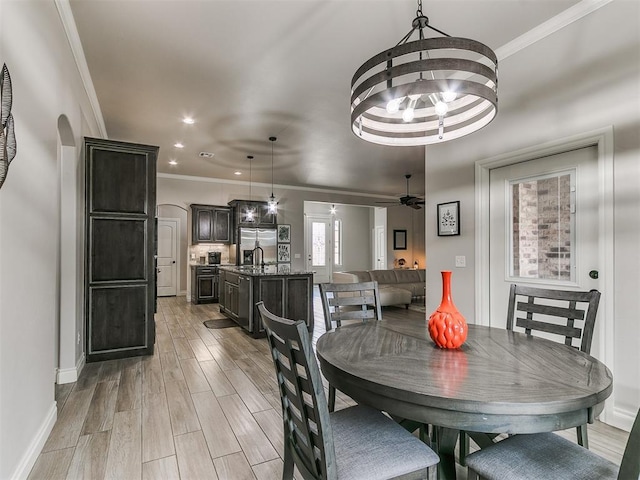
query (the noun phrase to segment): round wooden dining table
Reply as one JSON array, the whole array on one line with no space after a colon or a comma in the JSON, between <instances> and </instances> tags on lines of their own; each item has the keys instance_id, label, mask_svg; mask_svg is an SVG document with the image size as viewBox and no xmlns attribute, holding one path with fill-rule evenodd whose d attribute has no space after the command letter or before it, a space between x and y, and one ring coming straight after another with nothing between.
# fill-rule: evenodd
<instances>
[{"instance_id":1,"label":"round wooden dining table","mask_svg":"<svg viewBox=\"0 0 640 480\"><path fill-rule=\"evenodd\" d=\"M453 453L459 431L490 433L533 433L555 431L591 423L604 407L604 401L612 392L612 374L605 365L591 356L563 344L513 331L469 324L467 341L458 349L450 350L438 348L429 337L426 320L407 319L400 321L374 321L362 324L344 326L324 334L317 340L316 351L323 375L334 386L357 402L369 405L394 416L436 426L438 430L439 478L455 478L455 460Z\"/></svg>"}]
</instances>

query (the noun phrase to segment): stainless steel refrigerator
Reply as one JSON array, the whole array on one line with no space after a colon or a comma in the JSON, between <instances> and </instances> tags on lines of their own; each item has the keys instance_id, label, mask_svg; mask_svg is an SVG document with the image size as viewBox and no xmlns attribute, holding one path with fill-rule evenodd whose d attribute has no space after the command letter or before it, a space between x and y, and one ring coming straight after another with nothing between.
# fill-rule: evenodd
<instances>
[{"instance_id":1,"label":"stainless steel refrigerator","mask_svg":"<svg viewBox=\"0 0 640 480\"><path fill-rule=\"evenodd\" d=\"M247 228L240 228L238 232L237 238L239 242L236 249L236 265L260 265L261 261L268 265L275 265L277 262L277 229ZM259 251L253 251L257 246L261 247L264 252L264 256L261 260Z\"/></svg>"}]
</instances>

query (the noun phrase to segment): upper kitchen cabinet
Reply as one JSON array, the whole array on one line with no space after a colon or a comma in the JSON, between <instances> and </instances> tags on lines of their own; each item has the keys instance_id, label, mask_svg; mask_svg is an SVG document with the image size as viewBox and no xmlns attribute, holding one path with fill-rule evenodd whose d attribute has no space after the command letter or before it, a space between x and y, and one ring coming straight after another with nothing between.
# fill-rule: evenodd
<instances>
[{"instance_id":1,"label":"upper kitchen cabinet","mask_svg":"<svg viewBox=\"0 0 640 480\"><path fill-rule=\"evenodd\" d=\"M235 227L248 227L275 228L277 223L277 215L269 212L267 202L239 200L233 200L227 204L233 207L234 213ZM248 217L247 213L248 209L253 210L254 216L252 220Z\"/></svg>"},{"instance_id":2,"label":"upper kitchen cabinet","mask_svg":"<svg viewBox=\"0 0 640 480\"><path fill-rule=\"evenodd\" d=\"M87 362L153 354L155 339L155 259L156 163L159 147L89 138L85 138L86 182L86 269L85 281L86 297L86 358Z\"/></svg>"},{"instance_id":3,"label":"upper kitchen cabinet","mask_svg":"<svg viewBox=\"0 0 640 480\"><path fill-rule=\"evenodd\" d=\"M207 243L231 243L232 235L231 208L225 207L207 205L191 204L192 220L192 244Z\"/></svg>"}]
</instances>

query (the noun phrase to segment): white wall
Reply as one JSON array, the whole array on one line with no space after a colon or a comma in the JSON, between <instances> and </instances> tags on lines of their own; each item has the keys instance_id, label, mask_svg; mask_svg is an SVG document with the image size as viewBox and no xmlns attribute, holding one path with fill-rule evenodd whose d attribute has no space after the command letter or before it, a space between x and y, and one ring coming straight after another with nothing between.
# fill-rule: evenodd
<instances>
[{"instance_id":1,"label":"white wall","mask_svg":"<svg viewBox=\"0 0 640 480\"><path fill-rule=\"evenodd\" d=\"M440 285L439 271L453 269L453 295L456 306L473 323L476 287L474 278L475 234L474 162L510 152L613 125L614 129L614 159L615 255L613 259L615 272L615 291L603 291L603 297L615 305L615 361L610 367L614 374L614 417L608 421L628 427L640 404L640 331L636 314L640 309L640 255L637 247L640 241L640 2L617 0L500 62L499 96L500 104L497 119L483 130L459 140L426 148L426 183L428 215L426 228L429 253L428 285ZM461 237L437 237L433 218L435 204L452 200L461 200ZM440 289L430 288L427 297L427 309L435 309L440 300ZM468 268L454 268L454 255L466 255Z\"/></svg>"},{"instance_id":2,"label":"white wall","mask_svg":"<svg viewBox=\"0 0 640 480\"><path fill-rule=\"evenodd\" d=\"M0 478L25 478L56 418L54 391L56 356L56 317L64 317L64 312L57 313L58 251L59 214L58 117L65 114L74 133L76 146L82 144L81 136L99 132L96 122L87 122L88 100L83 90L55 4L51 2L9 2L2 0L0 4L0 61L6 63L10 71L13 85L13 112L17 142L17 155L9 169L7 179L0 193Z\"/></svg>"},{"instance_id":3,"label":"white wall","mask_svg":"<svg viewBox=\"0 0 640 480\"><path fill-rule=\"evenodd\" d=\"M372 268L372 245L371 234L373 227L373 217L372 213L373 207L358 206L341 204L333 204L337 208L333 219L342 221L342 239L343 261L342 265L334 267L333 271L367 270ZM327 215L332 204L312 202L305 202L305 214L322 214Z\"/></svg>"}]
</instances>

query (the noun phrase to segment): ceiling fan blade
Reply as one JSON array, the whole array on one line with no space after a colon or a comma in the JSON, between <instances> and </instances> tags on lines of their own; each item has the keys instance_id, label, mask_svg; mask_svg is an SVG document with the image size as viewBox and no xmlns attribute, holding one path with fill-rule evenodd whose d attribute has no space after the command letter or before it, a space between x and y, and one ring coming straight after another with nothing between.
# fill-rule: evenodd
<instances>
[{"instance_id":1,"label":"ceiling fan blade","mask_svg":"<svg viewBox=\"0 0 640 480\"><path fill-rule=\"evenodd\" d=\"M409 204L408 206L414 209L422 209L421 205L417 203L412 203L414 204Z\"/></svg>"}]
</instances>

